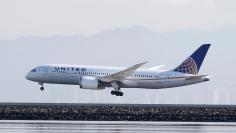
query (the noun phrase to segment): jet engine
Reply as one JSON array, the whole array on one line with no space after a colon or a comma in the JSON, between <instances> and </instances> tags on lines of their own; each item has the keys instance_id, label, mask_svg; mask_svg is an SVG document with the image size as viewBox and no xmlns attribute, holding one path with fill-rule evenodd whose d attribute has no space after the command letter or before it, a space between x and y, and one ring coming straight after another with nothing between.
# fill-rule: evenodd
<instances>
[{"instance_id":1,"label":"jet engine","mask_svg":"<svg viewBox=\"0 0 236 133\"><path fill-rule=\"evenodd\" d=\"M100 87L99 85L99 81L97 77L84 76L86 77L81 77L80 82L80 88L83 89L97 89L95 90L100 89L105 89L105 87Z\"/></svg>"}]
</instances>

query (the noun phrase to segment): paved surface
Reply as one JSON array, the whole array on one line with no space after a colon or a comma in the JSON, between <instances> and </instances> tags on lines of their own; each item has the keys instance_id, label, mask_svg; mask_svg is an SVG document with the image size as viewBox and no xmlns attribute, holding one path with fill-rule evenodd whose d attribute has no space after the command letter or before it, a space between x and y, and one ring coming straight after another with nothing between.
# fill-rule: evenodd
<instances>
[{"instance_id":1,"label":"paved surface","mask_svg":"<svg viewBox=\"0 0 236 133\"><path fill-rule=\"evenodd\" d=\"M16 121L10 120L4 121L6 120L0 120L0 132L7 133L7 132L12 133L33 133L31 132L38 133L66 133L64 132L77 133L236 133L236 123L222 123L216 122L218 123L210 122L212 123L202 122L144 122L116 121L27 121L22 121L18 120Z\"/></svg>"},{"instance_id":2,"label":"paved surface","mask_svg":"<svg viewBox=\"0 0 236 133\"><path fill-rule=\"evenodd\" d=\"M72 120L95 121L180 121L203 122L236 122L236 106L216 105L172 105L144 104L77 104L65 103L61 104L55 103L0 103L0 120Z\"/></svg>"}]
</instances>

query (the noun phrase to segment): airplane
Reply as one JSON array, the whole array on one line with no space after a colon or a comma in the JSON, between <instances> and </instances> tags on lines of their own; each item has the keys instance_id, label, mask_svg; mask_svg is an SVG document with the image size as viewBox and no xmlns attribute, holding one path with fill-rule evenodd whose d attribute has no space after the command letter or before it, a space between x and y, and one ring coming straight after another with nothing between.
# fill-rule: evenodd
<instances>
[{"instance_id":1,"label":"airplane","mask_svg":"<svg viewBox=\"0 0 236 133\"><path fill-rule=\"evenodd\" d=\"M81 89L86 89L101 90L110 87L114 89L111 92L112 95L123 96L123 91L122 93L121 88L134 88L155 89L159 89L176 87L194 84L209 81L209 75L198 75L198 73L205 57L211 44L203 44L190 56L185 60L180 65L173 69L169 70L161 70L160 68L164 66L160 66L144 69L139 68L148 62L143 62L132 66L127 68L121 67L108 67L96 66L74 65L55 65L57 64L45 65L39 66L35 68L28 72L25 78L31 81L38 82L40 86L40 90L43 92L44 88L43 84L47 83L54 84L60 84L79 85Z\"/></svg>"}]
</instances>

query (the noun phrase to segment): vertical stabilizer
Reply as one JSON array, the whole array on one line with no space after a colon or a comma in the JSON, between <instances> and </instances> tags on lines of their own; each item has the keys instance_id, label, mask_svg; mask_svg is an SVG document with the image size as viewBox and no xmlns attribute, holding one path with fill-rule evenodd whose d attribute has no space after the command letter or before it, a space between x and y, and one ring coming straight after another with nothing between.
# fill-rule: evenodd
<instances>
[{"instance_id":1,"label":"vertical stabilizer","mask_svg":"<svg viewBox=\"0 0 236 133\"><path fill-rule=\"evenodd\" d=\"M176 68L175 67L174 71L181 72L183 73L196 75L199 71L204 59L211 44L204 44L201 46L189 57L181 64Z\"/></svg>"}]
</instances>

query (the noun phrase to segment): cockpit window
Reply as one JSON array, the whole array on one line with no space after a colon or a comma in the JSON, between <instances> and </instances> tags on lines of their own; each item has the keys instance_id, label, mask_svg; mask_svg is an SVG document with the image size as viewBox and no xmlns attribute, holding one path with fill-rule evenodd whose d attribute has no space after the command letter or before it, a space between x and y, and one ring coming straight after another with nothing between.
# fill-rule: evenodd
<instances>
[{"instance_id":1,"label":"cockpit window","mask_svg":"<svg viewBox=\"0 0 236 133\"><path fill-rule=\"evenodd\" d=\"M31 72L36 72L36 69L32 69Z\"/></svg>"}]
</instances>

